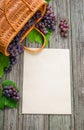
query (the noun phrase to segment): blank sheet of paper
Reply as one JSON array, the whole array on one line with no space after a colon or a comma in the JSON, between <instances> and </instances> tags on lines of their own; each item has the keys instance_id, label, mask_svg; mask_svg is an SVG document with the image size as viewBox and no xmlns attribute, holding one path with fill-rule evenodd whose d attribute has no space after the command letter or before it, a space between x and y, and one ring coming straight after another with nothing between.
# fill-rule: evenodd
<instances>
[{"instance_id":1,"label":"blank sheet of paper","mask_svg":"<svg viewBox=\"0 0 84 130\"><path fill-rule=\"evenodd\" d=\"M23 87L23 95L22 112L24 114L71 114L71 98L70 79L70 61L69 50L67 49L45 49L40 53L35 55L27 54L29 53L25 51L24 54L24 63Z\"/></svg>"}]
</instances>

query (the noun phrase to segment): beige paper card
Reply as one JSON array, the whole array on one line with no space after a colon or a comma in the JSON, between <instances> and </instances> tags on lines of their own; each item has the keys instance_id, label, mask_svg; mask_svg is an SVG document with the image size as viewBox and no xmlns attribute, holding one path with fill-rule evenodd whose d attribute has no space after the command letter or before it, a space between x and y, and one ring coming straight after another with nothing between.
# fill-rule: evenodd
<instances>
[{"instance_id":1,"label":"beige paper card","mask_svg":"<svg viewBox=\"0 0 84 130\"><path fill-rule=\"evenodd\" d=\"M32 55L25 51L24 56L24 65L23 88L23 96L22 113L25 114L71 114L71 98L70 79L70 63L69 50L67 49L44 49L42 52L36 55Z\"/></svg>"}]
</instances>

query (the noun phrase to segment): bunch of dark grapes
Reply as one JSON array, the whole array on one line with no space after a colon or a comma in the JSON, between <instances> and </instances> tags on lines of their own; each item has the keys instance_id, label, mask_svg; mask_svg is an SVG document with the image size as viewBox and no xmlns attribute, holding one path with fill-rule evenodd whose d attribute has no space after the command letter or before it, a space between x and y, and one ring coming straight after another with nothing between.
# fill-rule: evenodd
<instances>
[{"instance_id":1,"label":"bunch of dark grapes","mask_svg":"<svg viewBox=\"0 0 84 130\"><path fill-rule=\"evenodd\" d=\"M67 21L68 20L64 19L62 21L61 19L59 26L60 30L60 34L62 38L63 36L65 39L68 35L69 30L69 26Z\"/></svg>"},{"instance_id":2,"label":"bunch of dark grapes","mask_svg":"<svg viewBox=\"0 0 84 130\"><path fill-rule=\"evenodd\" d=\"M5 67L4 70L6 73L12 71L12 67L17 63L17 57L15 56L9 56L10 66L9 67Z\"/></svg>"},{"instance_id":3,"label":"bunch of dark grapes","mask_svg":"<svg viewBox=\"0 0 84 130\"><path fill-rule=\"evenodd\" d=\"M47 34L48 32L46 28L44 23L42 22L38 22L40 23L36 24L36 26L43 34Z\"/></svg>"},{"instance_id":4,"label":"bunch of dark grapes","mask_svg":"<svg viewBox=\"0 0 84 130\"><path fill-rule=\"evenodd\" d=\"M8 47L7 51L9 52L10 56L14 56L13 57L17 56L22 53L23 53L24 49L25 48L21 45L20 44L20 37L17 35L14 39L10 44Z\"/></svg>"},{"instance_id":5,"label":"bunch of dark grapes","mask_svg":"<svg viewBox=\"0 0 84 130\"><path fill-rule=\"evenodd\" d=\"M5 68L4 69L4 70L6 73L11 71L13 66L17 63L17 56L24 52L24 48L20 43L21 38L27 30L33 26L35 24L36 20L37 20L42 17L42 13L39 9L34 15L35 16L31 16L33 17L27 22L23 28L17 35L10 44L11 45L9 45L7 50L10 55L9 58L10 62L10 66Z\"/></svg>"},{"instance_id":6,"label":"bunch of dark grapes","mask_svg":"<svg viewBox=\"0 0 84 130\"><path fill-rule=\"evenodd\" d=\"M56 27L56 21L57 23L56 17L51 7L52 6L47 5L46 11L44 16L41 21L42 22L37 23L36 26L42 33L47 34L48 33L47 29L51 29L49 30L54 31Z\"/></svg>"},{"instance_id":7,"label":"bunch of dark grapes","mask_svg":"<svg viewBox=\"0 0 84 130\"><path fill-rule=\"evenodd\" d=\"M53 10L52 10L51 6L47 5L46 12L42 20L45 25L45 27L50 29L50 30L54 31L56 27L56 21L57 23L56 17Z\"/></svg>"},{"instance_id":8,"label":"bunch of dark grapes","mask_svg":"<svg viewBox=\"0 0 84 130\"><path fill-rule=\"evenodd\" d=\"M15 56L9 56L10 66L9 67L5 67L4 70L6 73L10 72L11 71L13 66L17 63L17 57Z\"/></svg>"},{"instance_id":9,"label":"bunch of dark grapes","mask_svg":"<svg viewBox=\"0 0 84 130\"><path fill-rule=\"evenodd\" d=\"M20 99L20 95L18 91L12 86L6 86L3 88L3 92L4 96L7 96L5 97L13 99L17 101Z\"/></svg>"},{"instance_id":10,"label":"bunch of dark grapes","mask_svg":"<svg viewBox=\"0 0 84 130\"><path fill-rule=\"evenodd\" d=\"M17 63L17 56L22 53L24 52L24 48L21 44L20 46L20 37L17 35L14 39L10 44L8 47L7 51L9 52L10 56L9 55L10 66L5 68L4 69L4 70L6 73L11 71L13 66Z\"/></svg>"},{"instance_id":11,"label":"bunch of dark grapes","mask_svg":"<svg viewBox=\"0 0 84 130\"><path fill-rule=\"evenodd\" d=\"M42 12L39 10L34 14L33 19L35 19L36 20L42 17Z\"/></svg>"}]
</instances>

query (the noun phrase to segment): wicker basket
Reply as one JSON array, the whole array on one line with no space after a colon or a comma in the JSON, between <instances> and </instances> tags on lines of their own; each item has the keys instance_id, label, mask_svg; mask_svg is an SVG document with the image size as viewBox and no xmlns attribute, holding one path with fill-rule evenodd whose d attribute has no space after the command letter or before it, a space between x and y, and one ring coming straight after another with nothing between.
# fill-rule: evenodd
<instances>
[{"instance_id":1,"label":"wicker basket","mask_svg":"<svg viewBox=\"0 0 84 130\"><path fill-rule=\"evenodd\" d=\"M39 10L43 11L42 12L42 16L43 16L46 10L46 2L43 0L0 0L0 52L1 52L6 55L8 56L9 55L7 51L8 46L14 38L18 33L24 26L33 15ZM27 35L32 29L36 29L43 37L44 39L44 43L42 47L37 50L37 52L41 50L45 45L45 37L39 30L35 28L35 25L33 26L25 32L25 33L22 37L21 42L22 44L22 42ZM31 52L33 52L33 51L27 48L27 47L23 47L26 49ZM41 20L41 18L37 20L35 24Z\"/></svg>"}]
</instances>

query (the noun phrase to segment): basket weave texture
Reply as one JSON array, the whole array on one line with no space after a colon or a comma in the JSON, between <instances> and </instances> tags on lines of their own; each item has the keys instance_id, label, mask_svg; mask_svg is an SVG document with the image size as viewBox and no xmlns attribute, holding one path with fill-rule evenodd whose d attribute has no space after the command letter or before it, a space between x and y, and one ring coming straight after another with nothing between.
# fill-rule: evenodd
<instances>
[{"instance_id":1,"label":"basket weave texture","mask_svg":"<svg viewBox=\"0 0 84 130\"><path fill-rule=\"evenodd\" d=\"M36 12L37 11L40 9L41 9L42 13L43 16L45 12L45 8L46 4L45 0L0 0L0 52L1 52L6 55L8 55L8 54L7 50L8 46L13 39L24 26L28 21Z\"/></svg>"}]
</instances>

